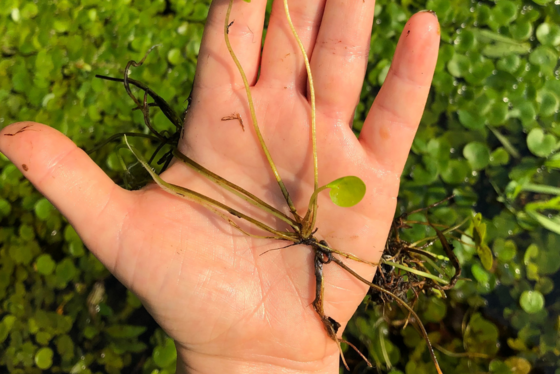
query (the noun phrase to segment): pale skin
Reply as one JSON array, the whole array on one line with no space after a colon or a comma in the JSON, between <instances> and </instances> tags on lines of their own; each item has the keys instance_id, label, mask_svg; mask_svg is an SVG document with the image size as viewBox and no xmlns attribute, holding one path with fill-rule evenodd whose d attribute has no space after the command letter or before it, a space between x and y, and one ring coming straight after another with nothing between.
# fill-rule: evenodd
<instances>
[{"instance_id":1,"label":"pale skin","mask_svg":"<svg viewBox=\"0 0 560 374\"><path fill-rule=\"evenodd\" d=\"M291 243L247 237L202 207L166 193L154 184L134 193L120 188L73 142L50 126L22 121L0 131L0 149L68 219L88 247L124 285L137 294L160 326L175 340L178 352L178 373L338 373L340 355L335 342L329 338L311 304L316 292L311 248L299 246L259 254ZM326 240L333 247L373 262L379 261L395 210L399 179L424 108L437 58L440 31L435 15L425 12L414 15L405 26L389 74L370 111L358 140L350 128L366 70L374 8L372 0L290 0L291 17L310 58L317 95L317 134L320 186L342 176L355 175L364 180L368 189L365 198L353 208L340 208L331 203L325 191L320 196L316 238ZM249 79L263 136L300 215L304 215L313 187L307 82L303 61L288 27L281 1L275 1L262 57L260 47L266 1L253 0L251 4L239 0L234 3L229 37ZM223 28L227 0L217 0L212 4L199 56L193 104L186 119L185 135L180 144L181 151L207 168L246 189L290 215L251 126L242 81L225 47ZM333 263L325 266L325 313L345 326L366 294L368 288ZM286 229L282 222L265 215L200 177L177 161L162 176L164 180L204 193L280 229ZM373 279L375 268L348 260L343 261L367 279ZM220 121L238 112L245 122L245 133L237 121ZM242 226L255 235L266 234L248 226Z\"/></svg>"}]
</instances>

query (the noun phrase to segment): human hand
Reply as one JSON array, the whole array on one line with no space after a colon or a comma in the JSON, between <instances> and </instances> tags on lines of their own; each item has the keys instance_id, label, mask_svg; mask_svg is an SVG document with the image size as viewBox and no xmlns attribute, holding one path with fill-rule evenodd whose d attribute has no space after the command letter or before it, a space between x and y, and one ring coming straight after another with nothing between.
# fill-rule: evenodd
<instances>
[{"instance_id":1,"label":"human hand","mask_svg":"<svg viewBox=\"0 0 560 374\"><path fill-rule=\"evenodd\" d=\"M122 283L138 295L154 318L177 343L179 373L188 366L191 372L305 372L338 373L338 349L325 331L311 304L315 296L312 250L302 245L261 254L287 243L244 236L204 208L163 192L158 186L150 185L140 191L126 191L115 185L91 159L67 138L48 126L26 122L12 125L0 131L0 149L69 220L88 247ZM360 139L356 139L350 128L366 70L374 7L373 1L312 0L291 2L292 19L310 57L317 96L317 133L320 186L346 175L358 175L369 187L364 200L352 208L335 207L325 196L320 196L316 237L327 240L331 246L372 262L379 261L394 213L400 175L424 108L437 57L439 30L436 17L429 13L416 14L405 26L389 74L365 122ZM313 188L307 83L303 61L288 27L281 0L274 3L263 54L260 60L261 35L266 1L234 2L229 38L249 78L263 137L300 214L304 214ZM223 29L227 0L213 1L200 52L192 106L188 115L180 150L205 167L289 213L252 128L242 81L225 47ZM325 313L345 326L366 293L367 287L333 264L325 266ZM275 227L284 228L283 224L250 208L177 161L162 176L164 180L190 188L250 214ZM376 270L366 265L344 260L366 279L372 279ZM221 118L238 112L245 122L245 131L235 122L222 122Z\"/></svg>"}]
</instances>

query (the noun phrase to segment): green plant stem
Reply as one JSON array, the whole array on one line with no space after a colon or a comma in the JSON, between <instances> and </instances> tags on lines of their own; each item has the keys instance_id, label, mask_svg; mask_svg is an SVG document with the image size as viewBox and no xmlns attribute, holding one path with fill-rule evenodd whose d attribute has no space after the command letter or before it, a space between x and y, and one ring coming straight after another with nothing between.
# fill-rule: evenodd
<instances>
[{"instance_id":1,"label":"green plant stem","mask_svg":"<svg viewBox=\"0 0 560 374\"><path fill-rule=\"evenodd\" d=\"M171 184L166 182L156 173L152 169L148 163L129 145L128 141L125 136L125 141L132 153L150 174L154 180L161 188L167 192L181 197L197 203L211 209L213 212L218 213L217 209L223 210L236 217L243 219L268 232L274 235L273 237L265 237L267 238L280 239L293 241L298 240L289 233L276 230L263 223L248 216L213 199L196 192L183 187ZM226 218L228 222L241 231L246 234L249 234L247 232L241 229L230 219ZM223 213L218 215L224 217Z\"/></svg>"},{"instance_id":2,"label":"green plant stem","mask_svg":"<svg viewBox=\"0 0 560 374\"><path fill-rule=\"evenodd\" d=\"M283 0L286 17L293 35L298 45L303 56L308 78L311 107L311 126L312 144L313 154L314 176L314 190L318 190L318 163L316 135L316 109L315 96L314 83L309 61L307 54L303 45L292 22L289 10L288 0Z\"/></svg>"},{"instance_id":3,"label":"green plant stem","mask_svg":"<svg viewBox=\"0 0 560 374\"><path fill-rule=\"evenodd\" d=\"M437 263L430 258L428 257L426 257L426 262L441 274L443 275L444 274L448 276L449 277L451 277L448 272L444 270L444 269L437 265Z\"/></svg>"},{"instance_id":4,"label":"green plant stem","mask_svg":"<svg viewBox=\"0 0 560 374\"><path fill-rule=\"evenodd\" d=\"M362 282L378 291L386 294L392 297L400 304L404 307L412 314L416 321L427 344L429 352L436 367L438 374L443 374L440 367L427 333L419 317L416 313L407 303L391 292L380 287L367 280L361 276L342 262L342 261L335 257L333 257L333 262L334 262Z\"/></svg>"},{"instance_id":5,"label":"green plant stem","mask_svg":"<svg viewBox=\"0 0 560 374\"><path fill-rule=\"evenodd\" d=\"M560 188L558 187L546 185L528 183L523 185L522 186L522 190L536 193L540 193L554 195L560 195Z\"/></svg>"},{"instance_id":6,"label":"green plant stem","mask_svg":"<svg viewBox=\"0 0 560 374\"><path fill-rule=\"evenodd\" d=\"M231 56L241 75L244 84L249 106L252 122L263 151L268 161L274 175L285 199L296 221L300 221L300 217L297 213L296 209L282 180L265 143L259 128L251 92L247 78L243 69L232 48L228 35L230 23L229 21L232 7L233 5L233 0L230 0L225 19L224 28L224 35L227 48Z\"/></svg>"},{"instance_id":7,"label":"green plant stem","mask_svg":"<svg viewBox=\"0 0 560 374\"><path fill-rule=\"evenodd\" d=\"M307 213L306 214L302 221L303 227L302 234L304 238L308 238L311 235L315 225L316 219L317 202L318 194L322 191L328 188L328 186L324 186L315 189L309 201Z\"/></svg>"},{"instance_id":8,"label":"green plant stem","mask_svg":"<svg viewBox=\"0 0 560 374\"><path fill-rule=\"evenodd\" d=\"M283 213L244 189L232 183L207 169L202 166L182 153L177 149L173 149L173 155L197 172L207 178L226 189L253 205L275 216L288 224L295 230L299 232L299 224L295 221L287 216Z\"/></svg>"},{"instance_id":9,"label":"green plant stem","mask_svg":"<svg viewBox=\"0 0 560 374\"><path fill-rule=\"evenodd\" d=\"M382 260L383 263L411 273L413 273L422 277L431 279L440 283L446 284L446 285L450 283L447 280L440 278L432 274L412 268L405 265L402 265L394 262Z\"/></svg>"},{"instance_id":10,"label":"green plant stem","mask_svg":"<svg viewBox=\"0 0 560 374\"><path fill-rule=\"evenodd\" d=\"M409 245L411 247L416 247L420 244L424 242L426 242L438 239L438 236L436 235L437 236L427 237L419 240ZM457 229L467 222L470 218L467 217L467 218L460 223L455 226L446 229L441 231L444 234L453 231Z\"/></svg>"},{"instance_id":11,"label":"green plant stem","mask_svg":"<svg viewBox=\"0 0 560 374\"><path fill-rule=\"evenodd\" d=\"M407 246L408 247L404 247L409 251L420 254L420 255L424 256L433 260L437 259L445 261L449 261L449 258L445 256L436 254L417 248L415 248Z\"/></svg>"}]
</instances>

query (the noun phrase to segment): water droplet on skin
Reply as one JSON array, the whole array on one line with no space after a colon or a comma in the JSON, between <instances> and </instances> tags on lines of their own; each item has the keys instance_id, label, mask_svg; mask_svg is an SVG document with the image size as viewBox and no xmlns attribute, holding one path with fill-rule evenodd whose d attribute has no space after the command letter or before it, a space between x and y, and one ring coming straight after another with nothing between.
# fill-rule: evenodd
<instances>
[{"instance_id":1,"label":"water droplet on skin","mask_svg":"<svg viewBox=\"0 0 560 374\"><path fill-rule=\"evenodd\" d=\"M509 101L510 100L506 97L504 97L503 100L503 102L508 103Z\"/></svg>"}]
</instances>

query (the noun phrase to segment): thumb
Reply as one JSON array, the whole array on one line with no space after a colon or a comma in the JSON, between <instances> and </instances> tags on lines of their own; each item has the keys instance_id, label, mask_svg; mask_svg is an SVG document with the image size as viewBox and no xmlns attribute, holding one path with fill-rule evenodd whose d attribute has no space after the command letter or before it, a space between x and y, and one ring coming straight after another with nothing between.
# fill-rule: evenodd
<instances>
[{"instance_id":1,"label":"thumb","mask_svg":"<svg viewBox=\"0 0 560 374\"><path fill-rule=\"evenodd\" d=\"M116 185L90 158L86 153L75 145L70 139L51 127L33 122L19 122L6 127L0 133L0 151L18 167L24 175L71 223L87 246L108 268L112 270L116 255L116 250L120 229L132 204L132 194Z\"/></svg>"}]
</instances>

